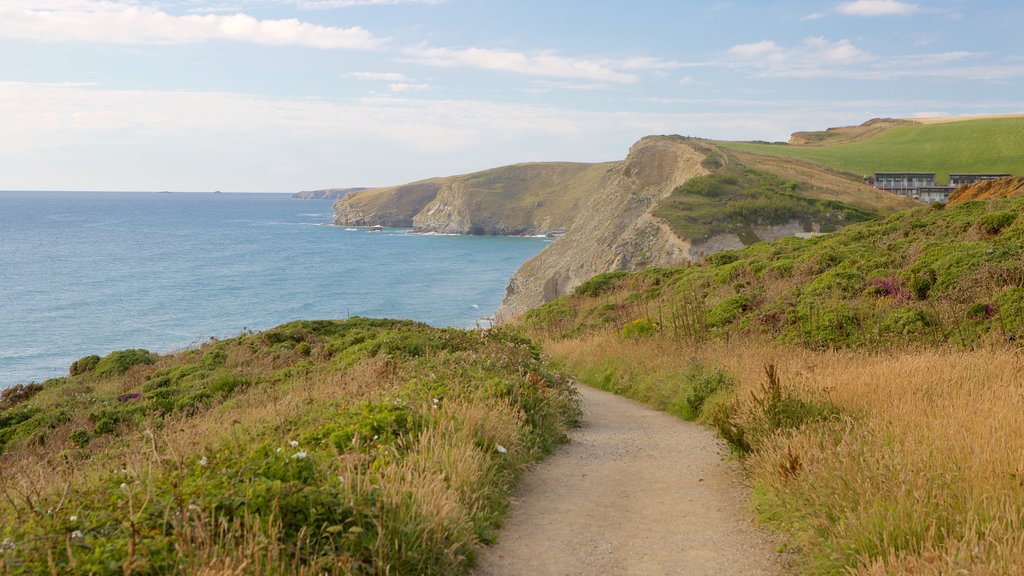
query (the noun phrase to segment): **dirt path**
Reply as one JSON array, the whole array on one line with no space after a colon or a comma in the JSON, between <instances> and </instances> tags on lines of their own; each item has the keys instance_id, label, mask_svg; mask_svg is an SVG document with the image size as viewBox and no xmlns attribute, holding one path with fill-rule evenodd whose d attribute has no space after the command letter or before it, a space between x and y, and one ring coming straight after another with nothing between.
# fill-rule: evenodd
<instances>
[{"instance_id":1,"label":"dirt path","mask_svg":"<svg viewBox=\"0 0 1024 576\"><path fill-rule=\"evenodd\" d=\"M475 573L479 576L531 575L709 575L718 576L773 575L782 573L772 540L752 525L737 463L723 459L726 449L705 429L606 392L580 386L584 401L583 426L571 433L572 441L525 475L497 544L483 551Z\"/></svg>"}]
</instances>

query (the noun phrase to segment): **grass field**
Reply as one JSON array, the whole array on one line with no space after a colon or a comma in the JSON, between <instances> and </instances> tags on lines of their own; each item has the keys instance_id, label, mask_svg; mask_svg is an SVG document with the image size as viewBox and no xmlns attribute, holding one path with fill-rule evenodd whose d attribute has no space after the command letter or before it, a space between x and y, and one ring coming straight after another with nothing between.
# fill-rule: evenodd
<instances>
[{"instance_id":1,"label":"grass field","mask_svg":"<svg viewBox=\"0 0 1024 576\"><path fill-rule=\"evenodd\" d=\"M856 174L867 175L882 171L913 171L936 172L939 183L947 182L950 172L1005 172L1024 175L1024 117L1004 117L955 122L896 126L873 138L851 144L831 146L800 146L735 142L720 142L721 147L767 155L805 160Z\"/></svg>"}]
</instances>

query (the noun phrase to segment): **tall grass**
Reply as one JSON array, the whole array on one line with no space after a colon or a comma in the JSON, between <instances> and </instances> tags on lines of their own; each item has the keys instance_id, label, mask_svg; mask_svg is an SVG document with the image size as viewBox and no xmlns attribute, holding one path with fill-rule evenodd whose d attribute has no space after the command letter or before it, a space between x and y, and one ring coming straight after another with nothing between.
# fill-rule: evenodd
<instances>
[{"instance_id":1,"label":"tall grass","mask_svg":"<svg viewBox=\"0 0 1024 576\"><path fill-rule=\"evenodd\" d=\"M435 329L409 322L354 319L343 322L292 323L260 334L249 334L128 367L119 375L86 370L77 376L48 382L36 393L0 410L8 441L0 456L0 574L456 574L468 571L478 546L492 540L519 472L558 443L578 412L569 381L549 368L527 340L500 330L482 333Z\"/></svg>"},{"instance_id":2,"label":"tall grass","mask_svg":"<svg viewBox=\"0 0 1024 576\"><path fill-rule=\"evenodd\" d=\"M1024 360L1019 351L1002 348L972 350L952 349L866 353L848 350L816 351L753 339L708 342L685 348L667 340L625 341L611 332L546 343L546 350L587 381L599 384L606 374L616 375L606 387L668 410L687 392L687 377L694 364L723 370L735 380L731 397L715 400L737 426L754 429L764 414L765 365L775 365L781 394L824 410L791 426L766 431L743 461L754 483L754 504L762 520L791 534L807 574L1024 574L1024 379Z\"/></svg>"}]
</instances>

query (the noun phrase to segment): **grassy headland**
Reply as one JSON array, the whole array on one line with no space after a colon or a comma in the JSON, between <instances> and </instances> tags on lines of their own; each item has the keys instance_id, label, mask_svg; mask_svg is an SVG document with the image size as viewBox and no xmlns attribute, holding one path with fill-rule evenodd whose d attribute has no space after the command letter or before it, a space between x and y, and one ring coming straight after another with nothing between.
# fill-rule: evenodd
<instances>
[{"instance_id":1,"label":"grassy headland","mask_svg":"<svg viewBox=\"0 0 1024 576\"><path fill-rule=\"evenodd\" d=\"M352 318L347 321L296 322L162 357L135 349L76 361L68 377L6 391L0 407L0 546L0 573L164 574L169 573L266 574L453 574L467 571L477 546L492 539L521 467L550 451L578 415L574 392L566 379L542 363L533 344L506 331L473 332L435 329L412 322Z\"/></svg>"},{"instance_id":2,"label":"grassy headland","mask_svg":"<svg viewBox=\"0 0 1024 576\"><path fill-rule=\"evenodd\" d=\"M1019 175L1024 174L1024 160L1020 153L1024 146L1024 118L1018 117L991 118L934 124L911 124L893 125L884 130L871 133L870 137L847 143L841 139L832 144L826 140L817 145L797 145L735 142L718 142L724 148L771 156L798 159L865 176L882 171L913 171L936 172L938 181L945 182L950 172L1007 172Z\"/></svg>"},{"instance_id":3,"label":"grassy headland","mask_svg":"<svg viewBox=\"0 0 1024 576\"><path fill-rule=\"evenodd\" d=\"M854 224L826 237L755 244L743 250L712 255L707 263L681 268L601 275L580 286L574 294L527 313L521 324L582 381L713 426L742 459L754 482L754 504L762 520L788 533L806 574L1016 574L1024 553L1024 499L1020 498L1024 433L1021 341L1024 337L1024 198L1012 198L903 211L883 221Z\"/></svg>"}]
</instances>

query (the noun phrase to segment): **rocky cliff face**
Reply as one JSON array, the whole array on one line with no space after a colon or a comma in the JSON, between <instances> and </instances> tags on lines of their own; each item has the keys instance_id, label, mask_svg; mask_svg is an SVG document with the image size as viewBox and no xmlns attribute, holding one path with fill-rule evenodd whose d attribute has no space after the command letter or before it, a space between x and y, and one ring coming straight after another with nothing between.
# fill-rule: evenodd
<instances>
[{"instance_id":1,"label":"rocky cliff face","mask_svg":"<svg viewBox=\"0 0 1024 576\"><path fill-rule=\"evenodd\" d=\"M660 200L688 179L708 172L701 165L704 155L683 140L665 137L647 137L634 144L626 159L610 167L572 228L562 237L536 257L526 262L511 279L506 290L506 297L498 313L500 319L510 318L531 308L569 293L578 285L598 273L617 270L636 270L647 267L672 265L690 261L701 251L701 247L679 238L660 220L652 216L651 212Z\"/></svg>"},{"instance_id":2,"label":"rocky cliff face","mask_svg":"<svg viewBox=\"0 0 1024 576\"><path fill-rule=\"evenodd\" d=\"M336 223L340 225L374 225L411 227L418 231L451 234L496 235L532 235L562 233L570 227L612 163L594 164L552 162L548 163L526 163L502 167L470 174L433 179L396 187L369 189L346 196L335 205Z\"/></svg>"},{"instance_id":3,"label":"rocky cliff face","mask_svg":"<svg viewBox=\"0 0 1024 576\"><path fill-rule=\"evenodd\" d=\"M364 187L355 187L353 188L334 188L317 190L303 191L298 192L292 195L293 198L302 199L338 199L352 193L367 189Z\"/></svg>"}]
</instances>

